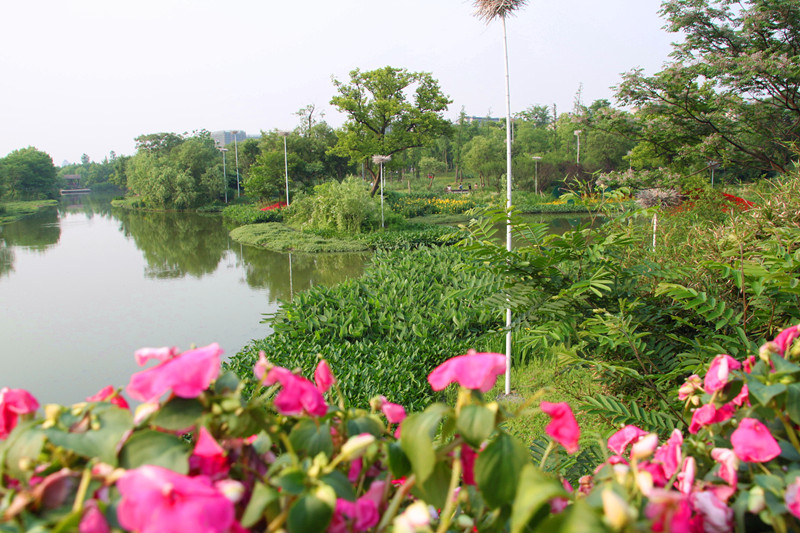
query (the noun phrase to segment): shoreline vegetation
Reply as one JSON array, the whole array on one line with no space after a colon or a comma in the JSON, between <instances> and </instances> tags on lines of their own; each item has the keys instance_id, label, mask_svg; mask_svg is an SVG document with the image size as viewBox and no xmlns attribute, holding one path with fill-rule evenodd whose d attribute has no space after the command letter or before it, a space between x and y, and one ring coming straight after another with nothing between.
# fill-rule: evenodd
<instances>
[{"instance_id":1,"label":"shoreline vegetation","mask_svg":"<svg viewBox=\"0 0 800 533\"><path fill-rule=\"evenodd\" d=\"M58 200L51 199L49 200L21 201L9 202L0 202L0 225L12 223L24 218L35 214L45 209L57 206Z\"/></svg>"}]
</instances>

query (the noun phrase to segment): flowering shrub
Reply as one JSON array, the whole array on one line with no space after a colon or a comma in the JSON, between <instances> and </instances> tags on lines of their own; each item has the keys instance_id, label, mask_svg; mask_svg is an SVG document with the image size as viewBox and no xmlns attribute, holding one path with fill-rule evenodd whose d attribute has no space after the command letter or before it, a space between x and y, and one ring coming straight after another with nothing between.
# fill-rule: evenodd
<instances>
[{"instance_id":1,"label":"flowering shrub","mask_svg":"<svg viewBox=\"0 0 800 533\"><path fill-rule=\"evenodd\" d=\"M461 387L454 407L438 403L411 414L381 395L371 400L369 409L345 408L334 374L325 361L319 362L313 381L270 363L262 353L252 372L261 388L249 401L241 396L243 384L231 373L220 375L220 349L215 345L180 353L175 348L143 349L136 354L141 365L154 358L158 364L133 376L125 392L145 402L131 412L117 390L106 388L86 402L70 406L46 405L40 418L38 402L26 390L0 389L0 531L160 532L185 531L213 533L255 531L323 532L540 531L743 531L752 529L795 530L800 526L800 447L797 432L800 416L800 341L800 325L786 330L742 362L724 354L714 358L705 377L692 376L678 392L693 420L687 434L677 429L660 445L659 436L628 425L610 436L604 462L573 486L533 465L527 448L503 429L502 421L535 408L551 417L545 431L552 439L549 449L561 445L569 454L577 451L580 431L568 404L529 400L512 411L482 396L504 370L504 355L471 353L448 360L430 373L428 382L437 390L456 382Z\"/></svg>"}]
</instances>

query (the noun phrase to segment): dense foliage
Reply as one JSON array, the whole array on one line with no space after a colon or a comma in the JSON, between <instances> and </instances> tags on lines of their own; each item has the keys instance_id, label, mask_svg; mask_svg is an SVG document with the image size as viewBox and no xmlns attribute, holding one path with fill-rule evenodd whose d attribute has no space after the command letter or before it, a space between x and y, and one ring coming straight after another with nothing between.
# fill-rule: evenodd
<instances>
[{"instance_id":1,"label":"dense foliage","mask_svg":"<svg viewBox=\"0 0 800 533\"><path fill-rule=\"evenodd\" d=\"M313 195L306 196L294 201L286 211L285 218L290 225L299 229L326 230L355 234L370 230L380 226L381 218L380 205L370 197L363 183L356 178L350 177L341 182L331 181L315 186Z\"/></svg>"},{"instance_id":2,"label":"dense foliage","mask_svg":"<svg viewBox=\"0 0 800 533\"><path fill-rule=\"evenodd\" d=\"M53 160L48 154L33 147L29 147L13 151L5 157L0 159L0 200L36 200L57 198L59 190L59 182Z\"/></svg>"},{"instance_id":3,"label":"dense foliage","mask_svg":"<svg viewBox=\"0 0 800 533\"><path fill-rule=\"evenodd\" d=\"M482 284L486 277L461 252L451 249L420 249L410 252L377 252L362 278L345 282L333 287L316 287L299 294L268 321L275 332L266 339L254 341L230 360L230 367L240 375L246 375L262 349L276 364L311 372L320 353L339 369L341 388L356 406L362 404L373 396L391 391L392 400L419 409L434 397L425 385L425 376L430 369L453 353L461 353L478 345L480 337L487 331L498 327L499 314L479 308L464 300L453 300L446 297L453 290Z\"/></svg>"},{"instance_id":4,"label":"dense foliage","mask_svg":"<svg viewBox=\"0 0 800 533\"><path fill-rule=\"evenodd\" d=\"M270 222L278 222L283 220L283 209L273 209L264 211L257 205L244 204L240 205L228 205L222 210L222 215L224 219L238 225L263 223Z\"/></svg>"}]
</instances>

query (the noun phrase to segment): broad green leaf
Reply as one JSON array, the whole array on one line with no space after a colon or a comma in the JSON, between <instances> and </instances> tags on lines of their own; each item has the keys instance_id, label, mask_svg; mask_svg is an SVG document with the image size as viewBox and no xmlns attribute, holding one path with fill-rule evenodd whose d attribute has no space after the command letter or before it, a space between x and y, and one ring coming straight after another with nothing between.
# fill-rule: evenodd
<instances>
[{"instance_id":1,"label":"broad green leaf","mask_svg":"<svg viewBox=\"0 0 800 533\"><path fill-rule=\"evenodd\" d=\"M45 430L48 439L54 444L72 451L87 458L96 457L108 464L117 465L117 449L124 436L133 426L133 419L130 411L110 404L99 404L86 415L92 417L92 424L98 428L80 432L72 432L53 427Z\"/></svg>"},{"instance_id":2,"label":"broad green leaf","mask_svg":"<svg viewBox=\"0 0 800 533\"><path fill-rule=\"evenodd\" d=\"M119 456L119 463L121 467L128 469L136 468L146 464L155 465L170 469L185 475L188 471L188 458L191 452L188 443L176 436L154 430L145 430L134 434L124 445Z\"/></svg>"},{"instance_id":3,"label":"broad green leaf","mask_svg":"<svg viewBox=\"0 0 800 533\"><path fill-rule=\"evenodd\" d=\"M525 465L521 473L518 487L511 515L511 533L521 533L535 514L544 506L549 505L550 500L558 496L567 497L566 492L559 482L552 478L547 476L537 468L530 463Z\"/></svg>"},{"instance_id":4,"label":"broad green leaf","mask_svg":"<svg viewBox=\"0 0 800 533\"><path fill-rule=\"evenodd\" d=\"M396 442L392 442L387 446L389 465L391 472L395 479L398 479L408 475L411 471L411 464L408 458L401 448L400 444Z\"/></svg>"},{"instance_id":5,"label":"broad green leaf","mask_svg":"<svg viewBox=\"0 0 800 533\"><path fill-rule=\"evenodd\" d=\"M527 449L515 438L505 433L500 433L478 456L475 462L475 479L488 505L492 507L496 507L514 500L520 476L524 467L530 460Z\"/></svg>"},{"instance_id":6,"label":"broad green leaf","mask_svg":"<svg viewBox=\"0 0 800 533\"><path fill-rule=\"evenodd\" d=\"M262 483L257 481L254 486L251 498L244 513L240 522L243 527L248 528L256 524L263 516L266 509L272 502L277 501L279 494L277 490Z\"/></svg>"},{"instance_id":7,"label":"broad green leaf","mask_svg":"<svg viewBox=\"0 0 800 533\"><path fill-rule=\"evenodd\" d=\"M491 434L494 429L495 423L495 413L488 408L482 405L468 405L462 408L457 420L456 425L458 431L465 440L474 447L478 448Z\"/></svg>"},{"instance_id":8,"label":"broad green leaf","mask_svg":"<svg viewBox=\"0 0 800 533\"><path fill-rule=\"evenodd\" d=\"M438 462L435 466L431 474L426 478L424 482L417 482L412 489L412 494L438 509L442 509L445 505L452 472L451 468L445 462Z\"/></svg>"},{"instance_id":9,"label":"broad green leaf","mask_svg":"<svg viewBox=\"0 0 800 533\"><path fill-rule=\"evenodd\" d=\"M287 524L289 533L318 533L326 530L333 514L333 509L327 504L320 499L312 495L306 494L298 499L290 508Z\"/></svg>"},{"instance_id":10,"label":"broad green leaf","mask_svg":"<svg viewBox=\"0 0 800 533\"><path fill-rule=\"evenodd\" d=\"M356 497L355 491L353 485L349 481L344 473L338 470L334 470L334 471L321 477L320 480L333 488L336 494L337 498L341 498L350 501L355 501Z\"/></svg>"},{"instance_id":11,"label":"broad green leaf","mask_svg":"<svg viewBox=\"0 0 800 533\"><path fill-rule=\"evenodd\" d=\"M348 420L347 425L348 436L353 436L365 433L371 434L377 438L380 438L385 430L385 427L382 421L374 415L369 414Z\"/></svg>"},{"instance_id":12,"label":"broad green leaf","mask_svg":"<svg viewBox=\"0 0 800 533\"><path fill-rule=\"evenodd\" d=\"M778 383L767 386L756 379L752 379L748 381L749 398L756 400L760 405L767 406L774 397L786 391L787 389L786 385Z\"/></svg>"},{"instance_id":13,"label":"broad green leaf","mask_svg":"<svg viewBox=\"0 0 800 533\"><path fill-rule=\"evenodd\" d=\"M788 391L786 405L786 410L791 420L797 424L800 424L800 383L794 383L787 386Z\"/></svg>"},{"instance_id":14,"label":"broad green leaf","mask_svg":"<svg viewBox=\"0 0 800 533\"><path fill-rule=\"evenodd\" d=\"M433 438L444 413L450 409L442 404L432 404L423 412L410 414L401 424L401 447L411 463L413 471L419 483L424 482L433 471L435 460L435 452L433 444Z\"/></svg>"},{"instance_id":15,"label":"broad green leaf","mask_svg":"<svg viewBox=\"0 0 800 533\"><path fill-rule=\"evenodd\" d=\"M555 515L551 515L533 530L537 533L550 533L554 532L563 533L607 533L611 530L605 526L600 517L588 504L580 499L560 513Z\"/></svg>"},{"instance_id":16,"label":"broad green leaf","mask_svg":"<svg viewBox=\"0 0 800 533\"><path fill-rule=\"evenodd\" d=\"M306 477L305 472L297 468L285 470L275 481L280 488L288 493L298 495L304 492L305 488Z\"/></svg>"},{"instance_id":17,"label":"broad green leaf","mask_svg":"<svg viewBox=\"0 0 800 533\"><path fill-rule=\"evenodd\" d=\"M45 442L45 433L37 426L35 421L30 421L23 424L18 425L5 440L3 449L4 453L4 461L9 474L18 479L28 479L33 472L29 469L24 469L25 463L29 463L34 464Z\"/></svg>"},{"instance_id":18,"label":"broad green leaf","mask_svg":"<svg viewBox=\"0 0 800 533\"><path fill-rule=\"evenodd\" d=\"M306 418L299 422L292 430L289 436L290 441L293 447L297 451L305 451L309 456L313 457L322 452L329 458L333 453L333 444L330 431L330 425L325 423L318 425L314 420Z\"/></svg>"},{"instance_id":19,"label":"broad green leaf","mask_svg":"<svg viewBox=\"0 0 800 533\"><path fill-rule=\"evenodd\" d=\"M178 397L174 397L162 406L152 420L153 425L172 431L190 430L197 422L197 419L203 414L203 405L196 399L186 399Z\"/></svg>"},{"instance_id":20,"label":"broad green leaf","mask_svg":"<svg viewBox=\"0 0 800 533\"><path fill-rule=\"evenodd\" d=\"M770 359L774 367L775 378L777 378L788 375L794 375L800 372L800 366L787 360L785 358L773 353L771 353Z\"/></svg>"}]
</instances>

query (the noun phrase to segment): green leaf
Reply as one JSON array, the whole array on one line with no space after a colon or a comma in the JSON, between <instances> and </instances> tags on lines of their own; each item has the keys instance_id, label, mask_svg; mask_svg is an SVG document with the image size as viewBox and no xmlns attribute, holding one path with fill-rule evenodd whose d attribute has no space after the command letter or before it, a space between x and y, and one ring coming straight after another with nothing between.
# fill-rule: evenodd
<instances>
[{"instance_id":1,"label":"green leaf","mask_svg":"<svg viewBox=\"0 0 800 533\"><path fill-rule=\"evenodd\" d=\"M451 468L444 462L438 462L435 466L431 474L426 478L424 482L417 482L412 489L412 494L418 498L439 509L441 509L445 506L452 472Z\"/></svg>"},{"instance_id":2,"label":"green leaf","mask_svg":"<svg viewBox=\"0 0 800 533\"><path fill-rule=\"evenodd\" d=\"M387 446L389 465L391 472L395 479L398 479L408 475L411 471L411 464L408 458L401 448L400 444L396 442L392 442Z\"/></svg>"},{"instance_id":3,"label":"green leaf","mask_svg":"<svg viewBox=\"0 0 800 533\"><path fill-rule=\"evenodd\" d=\"M313 419L304 419L293 428L289 436L289 440L296 451L305 451L309 456L313 457L321 452L330 458L333 453L333 444L330 431L330 425L325 423L318 425Z\"/></svg>"},{"instance_id":4,"label":"green leaf","mask_svg":"<svg viewBox=\"0 0 800 533\"><path fill-rule=\"evenodd\" d=\"M182 474L188 473L188 458L191 452L187 443L179 437L154 430L145 430L133 434L123 447L119 456L119 463L122 468L131 469L147 464L155 465L170 469Z\"/></svg>"},{"instance_id":5,"label":"green leaf","mask_svg":"<svg viewBox=\"0 0 800 533\"><path fill-rule=\"evenodd\" d=\"M16 426L3 443L4 461L10 475L18 479L29 479L32 473L31 469L24 469L25 463L35 464L45 442L45 434L38 426L38 421L30 421Z\"/></svg>"},{"instance_id":6,"label":"green leaf","mask_svg":"<svg viewBox=\"0 0 800 533\"><path fill-rule=\"evenodd\" d=\"M756 400L761 406L767 406L774 397L786 391L787 389L786 385L778 383L767 386L756 379L750 379L748 382L749 397Z\"/></svg>"},{"instance_id":7,"label":"green leaf","mask_svg":"<svg viewBox=\"0 0 800 533\"><path fill-rule=\"evenodd\" d=\"M787 386L788 391L786 405L786 410L791 420L797 424L800 424L800 383L793 383Z\"/></svg>"},{"instance_id":8,"label":"green leaf","mask_svg":"<svg viewBox=\"0 0 800 533\"><path fill-rule=\"evenodd\" d=\"M185 399L176 396L164 404L159 410L152 421L153 424L161 428L172 431L191 430L197 423L198 418L203 414L203 405L196 399Z\"/></svg>"},{"instance_id":9,"label":"green leaf","mask_svg":"<svg viewBox=\"0 0 800 533\"><path fill-rule=\"evenodd\" d=\"M494 508L506 503L510 503L514 500L521 473L524 467L530 460L527 449L515 438L505 433L500 433L478 456L475 462L475 479L488 505Z\"/></svg>"},{"instance_id":10,"label":"green leaf","mask_svg":"<svg viewBox=\"0 0 800 533\"><path fill-rule=\"evenodd\" d=\"M800 372L800 366L791 362L777 354L771 353L770 359L774 367L775 378L782 377L788 375L794 375Z\"/></svg>"},{"instance_id":11,"label":"green leaf","mask_svg":"<svg viewBox=\"0 0 800 533\"><path fill-rule=\"evenodd\" d=\"M277 490L272 487L267 486L257 480L254 486L251 498L245 510L240 522L243 527L249 528L255 525L263 516L266 509L272 502L277 501L279 494Z\"/></svg>"},{"instance_id":12,"label":"green leaf","mask_svg":"<svg viewBox=\"0 0 800 533\"><path fill-rule=\"evenodd\" d=\"M537 533L549 533L553 532L566 533L606 533L610 531L603 523L600 517L586 502L579 500L560 513L555 515L551 515L533 530Z\"/></svg>"},{"instance_id":13,"label":"green leaf","mask_svg":"<svg viewBox=\"0 0 800 533\"><path fill-rule=\"evenodd\" d=\"M290 508L287 524L289 533L318 533L326 530L333 514L333 509L327 504L320 499L312 495L304 495L297 500Z\"/></svg>"},{"instance_id":14,"label":"green leaf","mask_svg":"<svg viewBox=\"0 0 800 533\"><path fill-rule=\"evenodd\" d=\"M227 371L219 377L216 380L214 384L214 392L217 394L223 394L227 392L236 390L240 382L238 377L233 371Z\"/></svg>"},{"instance_id":15,"label":"green leaf","mask_svg":"<svg viewBox=\"0 0 800 533\"><path fill-rule=\"evenodd\" d=\"M385 431L385 427L382 421L374 415L371 414L358 417L348 420L347 425L348 436L353 436L365 433L371 434L377 438L381 437Z\"/></svg>"},{"instance_id":16,"label":"green leaf","mask_svg":"<svg viewBox=\"0 0 800 533\"><path fill-rule=\"evenodd\" d=\"M762 487L765 491L781 496L785 487L782 478L778 476L765 474L759 474L754 476L755 485Z\"/></svg>"},{"instance_id":17,"label":"green leaf","mask_svg":"<svg viewBox=\"0 0 800 533\"><path fill-rule=\"evenodd\" d=\"M523 531L532 518L542 506L549 505L550 500L556 497L567 497L566 492L558 481L545 475L537 468L529 463L524 466L520 476L519 484L513 506L511 518L511 533L519 533Z\"/></svg>"},{"instance_id":18,"label":"green leaf","mask_svg":"<svg viewBox=\"0 0 800 533\"><path fill-rule=\"evenodd\" d=\"M495 424L495 413L488 408L482 405L468 405L462 408L456 423L457 430L468 443L477 448L488 438L494 430Z\"/></svg>"},{"instance_id":19,"label":"green leaf","mask_svg":"<svg viewBox=\"0 0 800 533\"><path fill-rule=\"evenodd\" d=\"M133 427L133 419L130 411L110 404L97 404L95 408L88 412L85 416L90 416L92 425L98 428L80 432L72 432L53 427L45 430L47 437L54 445L62 447L88 458L96 457L108 464L116 466L117 462L117 448L127 432Z\"/></svg>"},{"instance_id":20,"label":"green leaf","mask_svg":"<svg viewBox=\"0 0 800 533\"><path fill-rule=\"evenodd\" d=\"M344 473L338 470L334 470L334 471L319 478L321 481L332 487L336 494L337 498L341 498L350 501L355 501L356 497L355 491L352 484L349 481Z\"/></svg>"},{"instance_id":21,"label":"green leaf","mask_svg":"<svg viewBox=\"0 0 800 533\"><path fill-rule=\"evenodd\" d=\"M280 488L288 493L298 495L304 492L306 477L305 472L299 469L295 468L285 470L275 481Z\"/></svg>"},{"instance_id":22,"label":"green leaf","mask_svg":"<svg viewBox=\"0 0 800 533\"><path fill-rule=\"evenodd\" d=\"M435 460L435 451L433 445L433 438L444 413L450 409L442 404L432 404L424 412L411 414L402 422L400 446L410 461L414 472L419 483L424 482L433 471Z\"/></svg>"}]
</instances>

